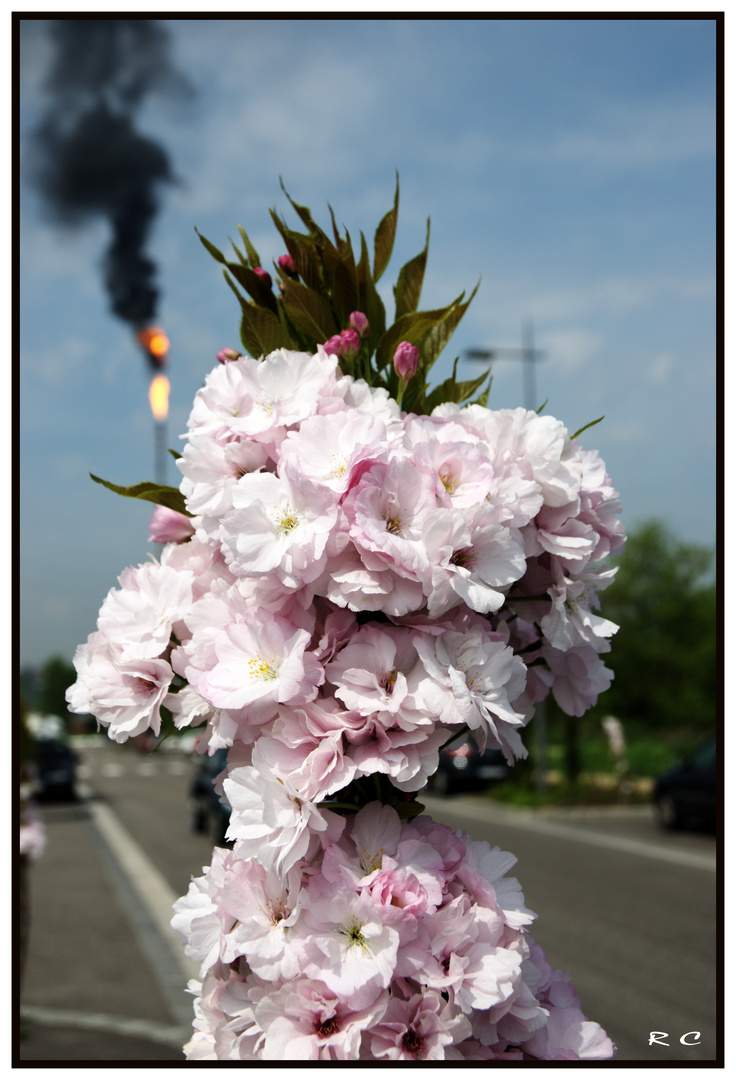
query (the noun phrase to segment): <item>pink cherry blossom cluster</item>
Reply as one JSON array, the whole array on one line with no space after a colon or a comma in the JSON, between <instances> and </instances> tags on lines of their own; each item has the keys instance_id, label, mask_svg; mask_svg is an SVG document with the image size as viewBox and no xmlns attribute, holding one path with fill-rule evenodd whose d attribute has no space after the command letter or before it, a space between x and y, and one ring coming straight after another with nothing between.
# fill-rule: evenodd
<instances>
[{"instance_id":1,"label":"pink cherry blossom cluster","mask_svg":"<svg viewBox=\"0 0 736 1080\"><path fill-rule=\"evenodd\" d=\"M277 872L273 860L260 858L257 840L237 821L233 830L239 838L232 851L216 848L211 865L176 904L173 924L185 941L187 954L201 964L201 983L194 979L189 987L197 996L195 1031L184 1051L190 1060L550 1060L610 1058L614 1047L599 1025L585 1019L566 973L553 970L526 929L536 916L526 908L518 880L505 876L515 857L423 817L403 823L393 808L373 802L346 819L326 810L304 856ZM236 788L235 775L224 783L228 790Z\"/></svg>"},{"instance_id":2,"label":"pink cherry blossom cluster","mask_svg":"<svg viewBox=\"0 0 736 1080\"><path fill-rule=\"evenodd\" d=\"M299 759L299 780L310 798L321 799L360 776L382 771L404 790L418 790L436 768L438 748L460 724L471 728L481 745L502 748L509 760L526 755L518 732L549 689L565 711L580 716L611 682L602 659L616 626L596 613L598 592L612 581L614 571L598 563L624 544L616 494L596 451L584 451L557 420L531 412L442 405L430 417L403 414L386 392L340 374L335 357L320 349L316 356L279 350L260 362L245 356L214 368L196 396L183 455L181 488L192 519L159 508L151 536L170 540L158 560L125 571L102 605L96 631L76 653L77 682L68 694L72 710L93 713L117 742L160 726L162 705L172 712L177 727L209 721L205 748L265 742L286 776Z\"/></svg>"},{"instance_id":3,"label":"pink cherry blossom cluster","mask_svg":"<svg viewBox=\"0 0 736 1080\"><path fill-rule=\"evenodd\" d=\"M515 882L501 881L510 857L480 847L423 817L402 824L391 806L354 810L376 796L384 802L410 801L437 769L441 747L462 731L471 730L480 748L500 748L509 762L527 755L519 732L549 691L565 711L580 716L611 682L602 660L616 627L597 613L597 595L614 577L600 560L621 550L624 539L616 493L597 453L583 450L558 420L527 411L444 404L427 417L403 413L386 391L341 374L335 353L322 347L313 355L279 349L260 362L243 355L218 363L196 396L179 465L188 517L157 506L150 537L165 544L159 560L126 569L101 606L97 629L74 656L78 679L67 693L71 711L92 713L118 743L149 729L158 735L167 712L178 729L204 724L199 753L228 748L228 763L219 785L231 808L231 851L215 851L210 869L178 904L175 922L204 967L190 1056L341 1059L512 1058L609 1056L612 1047L598 1027L585 1021L565 976L552 970L523 929L530 920Z\"/></svg>"}]
</instances>

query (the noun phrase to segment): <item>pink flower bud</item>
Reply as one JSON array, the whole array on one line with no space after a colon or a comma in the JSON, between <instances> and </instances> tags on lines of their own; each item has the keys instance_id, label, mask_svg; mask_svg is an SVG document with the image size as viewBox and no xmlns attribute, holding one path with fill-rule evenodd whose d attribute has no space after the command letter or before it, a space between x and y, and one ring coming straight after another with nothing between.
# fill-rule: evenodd
<instances>
[{"instance_id":1,"label":"pink flower bud","mask_svg":"<svg viewBox=\"0 0 736 1080\"><path fill-rule=\"evenodd\" d=\"M217 354L217 358L220 363L225 363L234 361L240 358L242 354L233 348L225 347L220 350Z\"/></svg>"},{"instance_id":2,"label":"pink flower bud","mask_svg":"<svg viewBox=\"0 0 736 1080\"><path fill-rule=\"evenodd\" d=\"M272 280L270 274L264 269L260 267L254 268L254 272L263 280L266 285L270 288L272 284Z\"/></svg>"},{"instance_id":3,"label":"pink flower bud","mask_svg":"<svg viewBox=\"0 0 736 1080\"><path fill-rule=\"evenodd\" d=\"M407 341L403 341L398 346L395 352L393 360L394 369L402 379L407 379L413 377L416 373L418 365L419 353L418 348Z\"/></svg>"},{"instance_id":4,"label":"pink flower bud","mask_svg":"<svg viewBox=\"0 0 736 1080\"><path fill-rule=\"evenodd\" d=\"M293 277L298 277L294 264L292 256L289 254L279 256L278 261L279 268L288 276Z\"/></svg>"},{"instance_id":5,"label":"pink flower bud","mask_svg":"<svg viewBox=\"0 0 736 1080\"><path fill-rule=\"evenodd\" d=\"M342 340L342 356L351 356L358 352L360 347L360 339L358 334L355 329L346 329L341 332L340 336Z\"/></svg>"},{"instance_id":6,"label":"pink flower bud","mask_svg":"<svg viewBox=\"0 0 736 1080\"><path fill-rule=\"evenodd\" d=\"M184 541L193 535L194 529L191 518L172 509L155 504L149 526L149 542L161 543L180 542Z\"/></svg>"},{"instance_id":7,"label":"pink flower bud","mask_svg":"<svg viewBox=\"0 0 736 1080\"><path fill-rule=\"evenodd\" d=\"M335 355L341 358L350 359L357 353L360 347L360 340L357 332L353 329L345 329L339 334L333 336L324 343L323 347L326 352L331 355Z\"/></svg>"},{"instance_id":8,"label":"pink flower bud","mask_svg":"<svg viewBox=\"0 0 736 1080\"><path fill-rule=\"evenodd\" d=\"M368 332L369 326L368 320L364 313L357 311L351 313L349 320L349 326L357 332L361 338Z\"/></svg>"},{"instance_id":9,"label":"pink flower bud","mask_svg":"<svg viewBox=\"0 0 736 1080\"><path fill-rule=\"evenodd\" d=\"M339 356L342 343L341 335L334 335L325 342L323 346L325 352L331 355Z\"/></svg>"}]
</instances>

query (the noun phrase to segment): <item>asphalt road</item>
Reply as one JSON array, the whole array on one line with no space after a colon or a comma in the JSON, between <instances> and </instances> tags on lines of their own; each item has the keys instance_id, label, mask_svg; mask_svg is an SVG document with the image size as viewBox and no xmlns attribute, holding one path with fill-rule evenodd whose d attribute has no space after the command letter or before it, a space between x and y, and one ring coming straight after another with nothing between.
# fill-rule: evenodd
<instances>
[{"instance_id":1,"label":"asphalt road","mask_svg":"<svg viewBox=\"0 0 736 1080\"><path fill-rule=\"evenodd\" d=\"M175 754L142 755L132 748L107 744L83 751L82 788L89 798L72 807L44 807L49 835L48 851L33 869L31 942L22 999L34 1033L21 1047L22 1060L178 1060L191 1013L191 999L181 989L186 982L185 962L166 932L171 898L186 893L191 876L198 876L212 853L209 839L190 832L185 802L193 763ZM446 799L426 798L427 809L436 819L518 855L517 874L529 905L539 916L531 931L554 965L568 970L588 1016L602 1024L618 1047L617 1061L713 1063L717 1055L717 886L714 837L705 834L664 834L645 811L514 812L490 804L481 796L463 795ZM100 1015L95 1035L89 1014ZM650 1045L651 1032L662 1034Z\"/></svg>"},{"instance_id":2,"label":"asphalt road","mask_svg":"<svg viewBox=\"0 0 736 1080\"><path fill-rule=\"evenodd\" d=\"M563 812L536 814L491 810L490 821L481 820L487 808L466 797L462 801L426 799L427 808L437 819L514 853L519 858L513 872L523 886L526 903L539 917L530 930L554 966L567 969L588 1016L601 1024L618 1046L618 1061L713 1061L717 1053L717 899L714 837L698 835L662 835L647 811L630 813ZM650 1032L667 1032L669 1037L649 1045ZM684 1036L700 1045L686 1046L679 1041ZM671 861L681 856L693 863Z\"/></svg>"}]
</instances>

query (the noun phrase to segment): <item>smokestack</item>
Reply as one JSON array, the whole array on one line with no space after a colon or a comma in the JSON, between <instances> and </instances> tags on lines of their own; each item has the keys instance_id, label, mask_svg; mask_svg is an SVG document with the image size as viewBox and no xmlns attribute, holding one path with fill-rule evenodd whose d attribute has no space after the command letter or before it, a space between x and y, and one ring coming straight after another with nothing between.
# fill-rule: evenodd
<instances>
[{"instance_id":1,"label":"smokestack","mask_svg":"<svg viewBox=\"0 0 736 1080\"><path fill-rule=\"evenodd\" d=\"M97 216L109 220L112 238L101 264L112 311L136 330L154 321L157 306L156 267L145 247L157 210L160 185L175 181L165 148L135 129L135 113L151 93L192 91L186 81L174 71L168 58L168 36L156 22L148 19L52 20L50 33L56 49L46 85L50 105L31 141L29 170L54 219L71 226Z\"/></svg>"}]
</instances>

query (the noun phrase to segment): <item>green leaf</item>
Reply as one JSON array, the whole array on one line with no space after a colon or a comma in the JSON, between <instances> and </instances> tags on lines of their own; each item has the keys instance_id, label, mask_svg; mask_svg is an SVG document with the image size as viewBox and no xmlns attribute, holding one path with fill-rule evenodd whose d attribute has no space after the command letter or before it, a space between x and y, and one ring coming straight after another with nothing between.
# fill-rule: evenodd
<instances>
[{"instance_id":1,"label":"green leaf","mask_svg":"<svg viewBox=\"0 0 736 1080\"><path fill-rule=\"evenodd\" d=\"M490 373L486 390L481 393L476 400L475 403L485 408L487 405L490 392L492 385L493 377Z\"/></svg>"},{"instance_id":2,"label":"green leaf","mask_svg":"<svg viewBox=\"0 0 736 1080\"><path fill-rule=\"evenodd\" d=\"M334 248L331 242L327 241L324 246L326 254L330 255L334 258L342 259L348 257L354 258L349 233L345 229L345 237L341 236L337 227L333 209L328 202L335 241Z\"/></svg>"},{"instance_id":3,"label":"green leaf","mask_svg":"<svg viewBox=\"0 0 736 1080\"><path fill-rule=\"evenodd\" d=\"M235 295L242 309L248 306L248 301L239 291L227 270L223 270L223 275L227 283Z\"/></svg>"},{"instance_id":4,"label":"green leaf","mask_svg":"<svg viewBox=\"0 0 736 1080\"><path fill-rule=\"evenodd\" d=\"M328 208L330 213L335 245L339 247L343 240L338 230L333 209L331 205L328 202Z\"/></svg>"},{"instance_id":5,"label":"green leaf","mask_svg":"<svg viewBox=\"0 0 736 1080\"><path fill-rule=\"evenodd\" d=\"M284 194L295 211L313 235L319 238L321 242L329 243L329 239L322 229L317 224L312 217L311 212L308 208L298 204L290 197L283 184L283 182L280 177L280 184Z\"/></svg>"},{"instance_id":6,"label":"green leaf","mask_svg":"<svg viewBox=\"0 0 736 1080\"><path fill-rule=\"evenodd\" d=\"M256 250L251 243L245 231L242 226L238 223L238 229L245 247L248 256L249 264L252 268L259 267L261 266L260 258Z\"/></svg>"},{"instance_id":7,"label":"green leaf","mask_svg":"<svg viewBox=\"0 0 736 1080\"><path fill-rule=\"evenodd\" d=\"M225 257L212 243L199 233L195 226L195 231L203 245L214 259L215 258L219 263L225 264L227 261Z\"/></svg>"},{"instance_id":8,"label":"green leaf","mask_svg":"<svg viewBox=\"0 0 736 1080\"><path fill-rule=\"evenodd\" d=\"M328 208L330 213L335 243L335 248L340 256L343 257L349 253L352 257L352 248L349 236L346 229L346 237L341 236L337 226L333 209L328 202Z\"/></svg>"},{"instance_id":9,"label":"green leaf","mask_svg":"<svg viewBox=\"0 0 736 1080\"><path fill-rule=\"evenodd\" d=\"M277 308L277 302L270 286L250 267L235 263L227 262L227 267L235 279L248 293L258 305L276 312Z\"/></svg>"},{"instance_id":10,"label":"green leaf","mask_svg":"<svg viewBox=\"0 0 736 1080\"><path fill-rule=\"evenodd\" d=\"M374 283L379 280L390 260L395 238L398 214L399 196L399 177L397 171L395 196L393 208L382 218L376 230L374 238L374 252L373 275Z\"/></svg>"},{"instance_id":11,"label":"green leaf","mask_svg":"<svg viewBox=\"0 0 736 1080\"><path fill-rule=\"evenodd\" d=\"M379 369L384 367L391 363L397 346L403 340L419 346L424 338L434 327L443 322L453 311L462 299L462 295L445 308L422 312L409 312L397 319L389 329L385 332L378 345L376 360ZM424 360L422 356L420 363Z\"/></svg>"},{"instance_id":12,"label":"green leaf","mask_svg":"<svg viewBox=\"0 0 736 1080\"><path fill-rule=\"evenodd\" d=\"M454 391L451 400L458 404L461 404L469 399L481 386L491 374L491 368L475 379L455 383Z\"/></svg>"},{"instance_id":13,"label":"green leaf","mask_svg":"<svg viewBox=\"0 0 736 1080\"><path fill-rule=\"evenodd\" d=\"M295 343L289 334L286 328L270 310L253 304L243 304L240 331L242 343L253 358L259 359L280 348L293 348Z\"/></svg>"},{"instance_id":14,"label":"green leaf","mask_svg":"<svg viewBox=\"0 0 736 1080\"><path fill-rule=\"evenodd\" d=\"M453 388L456 382L457 366L459 361L459 357L454 360L452 375L442 383L434 388L426 400L426 412L429 414L437 406L445 402L453 400Z\"/></svg>"},{"instance_id":15,"label":"green leaf","mask_svg":"<svg viewBox=\"0 0 736 1080\"><path fill-rule=\"evenodd\" d=\"M182 456L181 454L173 449L169 448L168 452L175 460L179 460Z\"/></svg>"},{"instance_id":16,"label":"green leaf","mask_svg":"<svg viewBox=\"0 0 736 1080\"><path fill-rule=\"evenodd\" d=\"M548 397L536 410L537 415L541 415L543 411L546 407L548 403L549 399ZM583 430L585 429L580 429Z\"/></svg>"},{"instance_id":17,"label":"green leaf","mask_svg":"<svg viewBox=\"0 0 736 1080\"><path fill-rule=\"evenodd\" d=\"M400 268L396 285L393 290L396 308L395 316L396 320L406 313L416 311L419 302L427 260L430 231L430 222L428 218L427 227L427 236L424 250Z\"/></svg>"},{"instance_id":18,"label":"green leaf","mask_svg":"<svg viewBox=\"0 0 736 1080\"><path fill-rule=\"evenodd\" d=\"M371 270L367 244L364 236L361 231L361 256L357 268L357 272L359 291L359 302L358 309L365 314L369 322L369 333L367 345L369 355L385 333L385 310L381 298L376 289Z\"/></svg>"},{"instance_id":19,"label":"green leaf","mask_svg":"<svg viewBox=\"0 0 736 1080\"><path fill-rule=\"evenodd\" d=\"M420 342L420 350L423 354L427 370L431 367L447 343L476 294L480 284L480 280L469 298L463 304L461 295L449 308L443 318L437 321L434 326L429 329Z\"/></svg>"},{"instance_id":20,"label":"green leaf","mask_svg":"<svg viewBox=\"0 0 736 1080\"><path fill-rule=\"evenodd\" d=\"M490 368L485 372L475 379L457 382L457 367L460 360L457 356L454 362L452 375L441 384L434 388L428 397L425 406L427 413L431 413L434 408L445 402L453 402L457 404L461 404L469 399L488 377L489 386L476 403L485 405L490 388L491 372Z\"/></svg>"},{"instance_id":21,"label":"green leaf","mask_svg":"<svg viewBox=\"0 0 736 1080\"><path fill-rule=\"evenodd\" d=\"M288 312L282 303L279 308L279 313L281 321L289 338L292 343L289 347L301 352L313 353L315 350L316 343L313 337L305 332L298 326L293 321L290 317Z\"/></svg>"},{"instance_id":22,"label":"green leaf","mask_svg":"<svg viewBox=\"0 0 736 1080\"><path fill-rule=\"evenodd\" d=\"M333 275L333 298L339 317L340 322L346 326L350 314L359 309L360 301L360 294L357 270L352 251L336 265Z\"/></svg>"},{"instance_id":23,"label":"green leaf","mask_svg":"<svg viewBox=\"0 0 736 1080\"><path fill-rule=\"evenodd\" d=\"M418 801L402 802L397 801L393 806L401 820L409 820L425 812L426 806Z\"/></svg>"},{"instance_id":24,"label":"green leaf","mask_svg":"<svg viewBox=\"0 0 736 1080\"><path fill-rule=\"evenodd\" d=\"M247 257L243 254L235 243L231 238L231 244L239 260L241 266L248 267L248 262ZM232 265L229 262L228 265Z\"/></svg>"},{"instance_id":25,"label":"green leaf","mask_svg":"<svg viewBox=\"0 0 736 1080\"><path fill-rule=\"evenodd\" d=\"M323 278L322 261L319 247L313 238L296 232L288 228L272 209L271 216L277 228L294 263L295 269L307 286L321 292L323 288Z\"/></svg>"},{"instance_id":26,"label":"green leaf","mask_svg":"<svg viewBox=\"0 0 736 1080\"><path fill-rule=\"evenodd\" d=\"M426 403L426 412L430 414L432 410L439 405L446 402L453 402L457 403L457 368L459 361L459 356L454 361L452 375L441 384L434 388L428 397Z\"/></svg>"},{"instance_id":27,"label":"green leaf","mask_svg":"<svg viewBox=\"0 0 736 1080\"><path fill-rule=\"evenodd\" d=\"M113 484L90 473L92 480L114 492L123 496L145 500L174 510L188 517L194 516L186 509L184 497L179 489L153 482L144 482L128 487Z\"/></svg>"},{"instance_id":28,"label":"green leaf","mask_svg":"<svg viewBox=\"0 0 736 1080\"><path fill-rule=\"evenodd\" d=\"M418 370L416 375L409 381L402 398L401 405L402 410L406 412L423 413L427 413L426 392L426 377L424 372Z\"/></svg>"},{"instance_id":29,"label":"green leaf","mask_svg":"<svg viewBox=\"0 0 736 1080\"><path fill-rule=\"evenodd\" d=\"M601 422L605 417L605 415L590 422L579 429L571 437L572 441L575 439L585 431Z\"/></svg>"},{"instance_id":30,"label":"green leaf","mask_svg":"<svg viewBox=\"0 0 736 1080\"><path fill-rule=\"evenodd\" d=\"M348 254L352 254L352 247L348 233L338 248L328 240L324 242L315 241L323 269L324 292L329 293L330 289L330 282L337 266Z\"/></svg>"},{"instance_id":31,"label":"green leaf","mask_svg":"<svg viewBox=\"0 0 736 1080\"><path fill-rule=\"evenodd\" d=\"M283 298L284 307L294 324L314 339L315 343L323 343L339 331L331 305L327 299L298 282L291 280L285 284Z\"/></svg>"}]
</instances>

